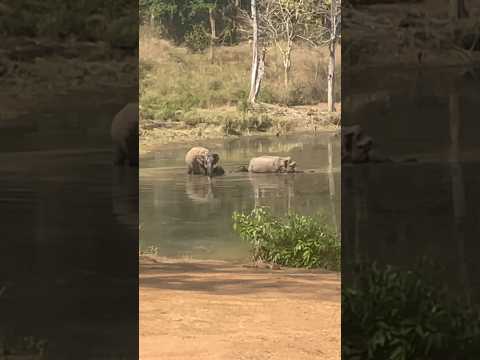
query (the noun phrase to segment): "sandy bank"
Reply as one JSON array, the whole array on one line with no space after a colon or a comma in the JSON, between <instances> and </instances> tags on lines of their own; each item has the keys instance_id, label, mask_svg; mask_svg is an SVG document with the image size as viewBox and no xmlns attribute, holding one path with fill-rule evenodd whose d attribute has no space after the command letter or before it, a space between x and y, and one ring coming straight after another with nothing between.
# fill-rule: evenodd
<instances>
[{"instance_id":1,"label":"sandy bank","mask_svg":"<svg viewBox=\"0 0 480 360\"><path fill-rule=\"evenodd\" d=\"M340 275L336 273L290 269L275 270L248 268L241 265L218 261L172 260L148 256L140 258L140 359L196 359L200 360L271 359L279 360L286 359L312 359L335 360L340 359Z\"/></svg>"}]
</instances>

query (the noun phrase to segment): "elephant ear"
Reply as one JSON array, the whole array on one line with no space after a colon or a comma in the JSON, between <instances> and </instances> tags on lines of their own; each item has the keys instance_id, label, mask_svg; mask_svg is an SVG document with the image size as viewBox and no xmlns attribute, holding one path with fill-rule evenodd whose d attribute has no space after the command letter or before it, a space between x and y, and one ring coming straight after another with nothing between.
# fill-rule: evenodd
<instances>
[{"instance_id":1,"label":"elephant ear","mask_svg":"<svg viewBox=\"0 0 480 360\"><path fill-rule=\"evenodd\" d=\"M220 158L218 154L214 153L213 155L212 153L213 161L213 165L215 165L219 162Z\"/></svg>"}]
</instances>

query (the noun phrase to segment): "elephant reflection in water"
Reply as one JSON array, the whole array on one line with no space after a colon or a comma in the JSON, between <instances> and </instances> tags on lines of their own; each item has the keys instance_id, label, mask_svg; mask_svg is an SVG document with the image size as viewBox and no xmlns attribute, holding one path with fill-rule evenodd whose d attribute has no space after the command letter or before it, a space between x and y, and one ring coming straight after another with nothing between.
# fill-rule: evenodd
<instances>
[{"instance_id":1,"label":"elephant reflection in water","mask_svg":"<svg viewBox=\"0 0 480 360\"><path fill-rule=\"evenodd\" d=\"M212 181L209 180L209 178L201 177L187 177L186 183L186 187L185 191L188 197L196 203L201 204L207 204L211 207L216 208L220 206L220 200L215 197L214 187Z\"/></svg>"},{"instance_id":2,"label":"elephant reflection in water","mask_svg":"<svg viewBox=\"0 0 480 360\"><path fill-rule=\"evenodd\" d=\"M130 167L118 167L113 169L112 194L112 203L113 213L119 222L132 229L138 229L139 223L139 208L138 203L139 199L138 180L138 169Z\"/></svg>"},{"instance_id":3,"label":"elephant reflection in water","mask_svg":"<svg viewBox=\"0 0 480 360\"><path fill-rule=\"evenodd\" d=\"M249 173L249 178L254 191L255 206L269 205L274 206L280 203L280 206L285 206L288 210L292 209L294 200L294 189L295 176L291 174L290 175L270 174L259 174Z\"/></svg>"}]
</instances>

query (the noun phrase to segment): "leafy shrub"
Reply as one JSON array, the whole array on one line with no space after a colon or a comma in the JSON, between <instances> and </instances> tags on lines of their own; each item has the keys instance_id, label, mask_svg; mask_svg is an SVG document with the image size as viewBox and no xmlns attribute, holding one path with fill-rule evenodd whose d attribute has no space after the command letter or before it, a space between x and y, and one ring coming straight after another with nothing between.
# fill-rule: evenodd
<instances>
[{"instance_id":1,"label":"leafy shrub","mask_svg":"<svg viewBox=\"0 0 480 360\"><path fill-rule=\"evenodd\" d=\"M226 117L224 120L222 128L224 134L227 135L240 135L242 131L241 128L241 124L237 119L230 117Z\"/></svg>"},{"instance_id":2,"label":"leafy shrub","mask_svg":"<svg viewBox=\"0 0 480 360\"><path fill-rule=\"evenodd\" d=\"M205 28L201 25L197 24L193 26L192 30L185 35L185 46L193 52L202 52L209 47L210 43L210 39L206 32Z\"/></svg>"},{"instance_id":3,"label":"leafy shrub","mask_svg":"<svg viewBox=\"0 0 480 360\"><path fill-rule=\"evenodd\" d=\"M320 220L314 218L291 213L285 219L275 218L266 208L258 207L248 214L233 212L234 230L240 235L241 239L251 244L253 260L260 260L286 266L312 268L323 268L337 271L340 267L340 241L335 231Z\"/></svg>"},{"instance_id":4,"label":"leafy shrub","mask_svg":"<svg viewBox=\"0 0 480 360\"><path fill-rule=\"evenodd\" d=\"M246 117L244 121L244 126L247 130L252 131L265 132L272 127L273 122L272 121L270 117L266 115L262 115L260 116L254 116Z\"/></svg>"},{"instance_id":5,"label":"leafy shrub","mask_svg":"<svg viewBox=\"0 0 480 360\"><path fill-rule=\"evenodd\" d=\"M406 271L387 267L381 270L374 264L358 267L355 277L358 281L356 289L342 289L342 346L343 358L348 359L424 360L431 359L477 359L480 352L480 314L458 301L452 302L445 291L432 279L425 274L429 273L424 270Z\"/></svg>"}]
</instances>

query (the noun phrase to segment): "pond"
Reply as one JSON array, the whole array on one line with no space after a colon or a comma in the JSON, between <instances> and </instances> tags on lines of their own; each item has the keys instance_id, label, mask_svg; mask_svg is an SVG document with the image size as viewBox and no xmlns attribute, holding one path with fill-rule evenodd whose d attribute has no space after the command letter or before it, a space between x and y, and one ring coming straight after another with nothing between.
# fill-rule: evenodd
<instances>
[{"instance_id":1,"label":"pond","mask_svg":"<svg viewBox=\"0 0 480 360\"><path fill-rule=\"evenodd\" d=\"M463 76L467 69L448 69L444 71L438 69L427 77L419 77L416 71L399 71L388 74L393 78L410 80L409 86L396 87L386 81L382 99L363 106L341 117L348 124L360 124L367 133L372 136L381 152L396 158L417 158L418 163L390 164L372 164L352 167L342 166L342 253L344 284L348 284L352 274L349 265L358 261L367 260L407 267L412 267L422 258L427 257L443 269L442 277L454 290L455 294L466 292L468 297L480 299L479 268L477 259L480 251L478 240L480 213L478 209L480 172L480 153L478 103L480 96L480 82ZM366 83L364 88L365 94L377 92Z\"/></svg>"},{"instance_id":2,"label":"pond","mask_svg":"<svg viewBox=\"0 0 480 360\"><path fill-rule=\"evenodd\" d=\"M32 335L49 339L49 359L81 359L92 358L101 351L96 344L121 352L134 351L136 344L128 341L137 337L138 316L128 318L129 314L138 314L138 255L138 169L116 169L112 166L109 130L113 115L125 105L126 99L114 103L100 97L88 102L84 97L75 104L73 99L65 99L64 108L55 104L44 111L0 122L0 207L2 218L0 249L0 288L5 290L0 297L0 337L21 338ZM107 331L111 336L112 342L105 342L104 335Z\"/></svg>"},{"instance_id":3,"label":"pond","mask_svg":"<svg viewBox=\"0 0 480 360\"><path fill-rule=\"evenodd\" d=\"M232 260L242 260L248 256L248 250L233 231L231 218L234 211L248 211L257 206L268 206L277 215L283 216L290 210L306 215L316 215L321 213L332 226L340 227L340 193L339 188L340 144L338 138L332 138L332 133L323 133L318 135L304 134L276 137L248 137L215 141L206 140L202 144L220 155L221 163L227 172L225 176L213 178L211 184L205 176L187 176L184 158L191 145L166 146L140 160L140 249L145 250L152 246L157 248L160 255L173 257L186 256L201 258ZM298 170L307 170L303 173L289 174L255 174L230 172L241 165L248 165L249 159L261 155L272 155L291 156L297 163ZM328 140L332 141L333 171L328 173Z\"/></svg>"}]
</instances>

